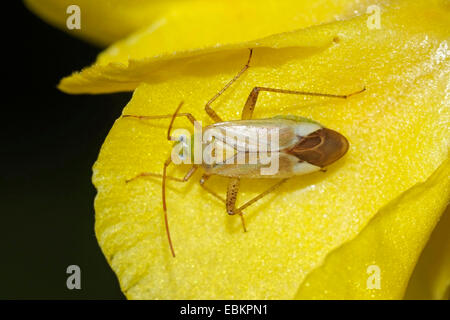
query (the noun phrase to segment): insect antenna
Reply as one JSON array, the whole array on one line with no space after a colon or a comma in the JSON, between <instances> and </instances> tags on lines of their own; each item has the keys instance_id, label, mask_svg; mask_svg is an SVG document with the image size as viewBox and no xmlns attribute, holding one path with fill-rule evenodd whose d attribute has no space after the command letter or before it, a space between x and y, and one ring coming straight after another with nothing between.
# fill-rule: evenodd
<instances>
[{"instance_id":1,"label":"insect antenna","mask_svg":"<svg viewBox=\"0 0 450 320\"><path fill-rule=\"evenodd\" d=\"M168 221L167 207L166 202L166 182L167 168L170 163L171 163L171 159L170 158L165 161L163 169L162 188L162 200L164 216L165 226L166 232L168 239L170 249L173 257L176 257L175 252L173 246L172 240L171 239Z\"/></svg>"},{"instance_id":2,"label":"insect antenna","mask_svg":"<svg viewBox=\"0 0 450 320\"><path fill-rule=\"evenodd\" d=\"M166 180L170 179L172 180L184 182L190 178L197 168L196 166L193 166L183 179L176 178L167 176L167 168L171 162L170 156L164 163L162 178L162 202L163 206L165 227L168 240L171 252L174 258L175 257L175 253L171 239L169 226L168 219L166 199ZM140 115L136 115L126 114L121 116L124 118L134 118L140 120L162 119L169 118L171 119L168 129L167 136L168 141L177 141L178 139L171 136L171 132L174 122L177 117L183 116L187 117L190 122L195 125L195 118L189 113L178 113L184 103L182 100L173 114L165 115L156 115L150 116ZM160 174L148 172L145 172L138 175L133 178L126 180L126 183L130 182L139 178L149 176L157 177L161 177Z\"/></svg>"},{"instance_id":3,"label":"insect antenna","mask_svg":"<svg viewBox=\"0 0 450 320\"><path fill-rule=\"evenodd\" d=\"M170 234L168 219L166 199L166 191L167 169L168 165L172 162L170 157L165 161L163 169L162 186L162 198L164 217L166 233L168 238L169 246L173 257L176 257ZM172 116L168 129L167 136L168 140L176 140L176 138L170 136L173 125L175 119L184 102L182 100Z\"/></svg>"}]
</instances>

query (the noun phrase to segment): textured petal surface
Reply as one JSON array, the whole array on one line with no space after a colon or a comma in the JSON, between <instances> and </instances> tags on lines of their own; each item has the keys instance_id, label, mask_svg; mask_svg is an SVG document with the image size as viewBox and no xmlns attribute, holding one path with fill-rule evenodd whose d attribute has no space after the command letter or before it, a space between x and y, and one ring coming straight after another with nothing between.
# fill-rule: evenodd
<instances>
[{"instance_id":1,"label":"textured petal surface","mask_svg":"<svg viewBox=\"0 0 450 320\"><path fill-rule=\"evenodd\" d=\"M75 2L67 0L24 0L27 7L47 22L74 35L101 45L106 45L118 40L140 29L140 31L125 41L116 44L100 58L101 62L127 60L130 53L133 57L153 55L162 51L167 52L219 44L228 41L234 42L248 40L272 34L332 21L350 13L369 1L341 0L322 0L310 1L288 0L170 0L79 0ZM81 30L70 31L65 25L70 14L66 13L67 7L74 4L81 8Z\"/></svg>"},{"instance_id":2,"label":"textured petal surface","mask_svg":"<svg viewBox=\"0 0 450 320\"><path fill-rule=\"evenodd\" d=\"M168 182L169 219L177 258L171 258L165 233L161 205L161 181L152 178L142 179L126 184L125 180L141 172L161 172L163 163L170 153L170 144L165 139L167 120L148 122L131 119L118 119L107 137L95 166L93 180L98 190L96 201L96 234L107 259L118 276L122 289L129 298L189 299L194 298L217 299L289 299L302 296L301 283L308 278L311 296L324 297L371 298L374 293L348 284L341 291L342 278L329 285L329 292L322 296L324 283L316 284L314 275L329 266L359 270L353 283L367 284L366 262L379 263L388 280L399 280L397 284L383 283L384 288L373 295L378 298L402 297L413 268L425 242L449 198L448 182L449 114L449 63L448 34L450 17L448 1L410 1L405 4L387 6L382 12L382 29L368 30L366 16L270 37L256 42L233 45L170 58L151 58L82 80L78 85L97 90L138 88L123 113L142 115L171 113L182 99L186 102L182 109L207 124L203 106L246 62L249 46L255 48L250 70L218 100L214 107L224 119L238 119L247 95L254 86L262 86L342 94L354 92L366 85L367 91L346 101L271 94L262 95L255 110L255 119L284 113L309 117L344 134L350 142L349 154L325 172L321 172L292 179L276 192L246 210L248 233L242 232L239 218L227 216L223 204L204 192L197 183L200 177L199 172L187 183ZM239 202L243 202L267 188L273 181L243 181ZM208 183L221 194L225 191L226 178L213 177ZM338 260L336 252L356 244L349 258ZM378 239L389 246L390 257L380 254ZM171 175L182 176L187 168L179 166L169 169ZM177 127L190 127L189 122L181 119L176 121ZM393 232L380 233L384 225Z\"/></svg>"},{"instance_id":3,"label":"textured petal surface","mask_svg":"<svg viewBox=\"0 0 450 320\"><path fill-rule=\"evenodd\" d=\"M302 284L295 298L302 299L351 299L356 297L360 299L399 299L403 298L411 273L419 256L448 201L448 197L441 196L450 194L450 162L448 159L426 182L418 184L382 208L356 239L344 245L328 256L323 266L313 271ZM448 261L448 255L444 252L448 249L448 238L447 241L437 246L439 249L434 252L436 256L442 258L437 260L426 259L428 263L434 262L437 280L424 282L432 287L439 286L433 289L433 298L443 299L446 287L444 283L449 281L448 270L441 269L449 266ZM424 274L433 277L431 265ZM343 261L351 262L343 265ZM374 277L380 277L377 281ZM379 285L374 284L379 281Z\"/></svg>"},{"instance_id":4,"label":"textured petal surface","mask_svg":"<svg viewBox=\"0 0 450 320\"><path fill-rule=\"evenodd\" d=\"M164 55L168 55L178 52L192 51L210 47L218 47L229 44L239 43L264 37L274 34L299 29L330 22L354 15L366 8L368 1L342 0L323 0L309 1L287 0L240 0L236 1L222 0L192 0L175 4L152 25L113 45L100 56L97 62L101 64L116 62L127 64L130 59L135 60Z\"/></svg>"},{"instance_id":5,"label":"textured petal surface","mask_svg":"<svg viewBox=\"0 0 450 320\"><path fill-rule=\"evenodd\" d=\"M369 1L339 0L300 1L296 0L262 0L258 1L252 0L227 1L217 0L191 0L193 1L177 2L172 6L168 6L160 16L149 26L116 43L100 54L97 61L93 66L62 80L60 89L69 93L99 93L134 90L140 81L144 80L149 73L154 74L155 70L167 68L166 61L210 52L247 47L266 46L272 47L277 45L274 40L258 42L253 40L274 34L298 29L329 22L363 12ZM279 39L281 47L301 44L305 46L309 44L316 46L322 44L315 37L289 43L285 37Z\"/></svg>"}]
</instances>

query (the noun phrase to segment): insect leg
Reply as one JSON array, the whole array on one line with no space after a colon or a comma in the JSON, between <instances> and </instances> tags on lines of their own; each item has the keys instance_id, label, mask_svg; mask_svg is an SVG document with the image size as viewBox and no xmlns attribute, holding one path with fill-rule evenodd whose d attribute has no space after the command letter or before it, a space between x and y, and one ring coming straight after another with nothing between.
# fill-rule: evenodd
<instances>
[{"instance_id":1,"label":"insect leg","mask_svg":"<svg viewBox=\"0 0 450 320\"><path fill-rule=\"evenodd\" d=\"M145 116L141 115L135 115L125 114L127 115L122 115L123 118L129 117L131 118L135 118L140 120L144 120L159 119L172 118L174 114L160 115ZM191 113L179 113L175 116L178 117L186 116L192 124L196 120Z\"/></svg>"},{"instance_id":2,"label":"insect leg","mask_svg":"<svg viewBox=\"0 0 450 320\"><path fill-rule=\"evenodd\" d=\"M272 192L279 187L289 179L283 179L275 184L271 187L262 193L250 200L236 210L243 212L242 211L259 200L265 196Z\"/></svg>"},{"instance_id":3,"label":"insect leg","mask_svg":"<svg viewBox=\"0 0 450 320\"><path fill-rule=\"evenodd\" d=\"M192 166L185 176L182 178L174 177L170 176L166 176L166 179L181 182L187 182L195 172L197 170L198 166ZM142 177L157 177L162 178L163 176L162 174L147 172L143 172L134 177L125 181L128 183Z\"/></svg>"},{"instance_id":4,"label":"insect leg","mask_svg":"<svg viewBox=\"0 0 450 320\"><path fill-rule=\"evenodd\" d=\"M227 199L225 199L222 197L205 185L205 182L209 179L210 175L204 174L201 179L200 181L200 185L209 193L221 201L228 207L228 201L229 201L227 192ZM240 210L235 208L233 212L233 214L237 213L240 215L244 231L245 232L246 232L246 228L245 223L243 216L243 214L239 211ZM235 196L234 202L236 201L236 197Z\"/></svg>"},{"instance_id":5,"label":"insect leg","mask_svg":"<svg viewBox=\"0 0 450 320\"><path fill-rule=\"evenodd\" d=\"M339 98L346 99L354 95L361 93L366 90L366 88L350 94L344 95L338 95L322 93L307 92L281 89L264 87L255 87L250 93L242 111L242 119L247 120L252 118L253 113L259 94L261 91L281 93L288 94L292 94L312 96L328 97L333 98Z\"/></svg>"},{"instance_id":6,"label":"insect leg","mask_svg":"<svg viewBox=\"0 0 450 320\"><path fill-rule=\"evenodd\" d=\"M224 88L217 93L214 97L209 100L205 106L205 110L206 112L213 121L217 122L221 122L223 121L211 107L210 105L227 89L249 68L250 60L251 62L252 53L253 49L250 49L250 52L248 60L246 64L236 75L236 76L227 83Z\"/></svg>"},{"instance_id":7,"label":"insect leg","mask_svg":"<svg viewBox=\"0 0 450 320\"><path fill-rule=\"evenodd\" d=\"M224 203L226 203L226 200L215 192L215 191L211 189L205 185L206 181L212 176L205 174L201 177L200 182L200 184L207 192L211 194L218 199Z\"/></svg>"},{"instance_id":8,"label":"insect leg","mask_svg":"<svg viewBox=\"0 0 450 320\"><path fill-rule=\"evenodd\" d=\"M196 120L191 113L178 113L178 112L181 108L183 104L183 102L181 102L177 108L174 114L163 115L145 116L137 115L133 115L125 114L127 115L122 115L123 118L130 117L135 118L141 120L147 120L158 119L171 118L171 120L170 124L168 128L168 132L167 136L168 140L174 140L170 135L171 130L173 125L173 123L176 117L180 117L184 116L187 117L192 124L195 124Z\"/></svg>"},{"instance_id":9,"label":"insect leg","mask_svg":"<svg viewBox=\"0 0 450 320\"><path fill-rule=\"evenodd\" d=\"M236 213L236 208L235 206L240 185L240 179L238 178L230 178L227 190L226 206L227 212L228 214L233 215Z\"/></svg>"},{"instance_id":10,"label":"insect leg","mask_svg":"<svg viewBox=\"0 0 450 320\"><path fill-rule=\"evenodd\" d=\"M247 231L246 228L245 222L242 211L235 206L240 185L240 178L230 178L229 183L227 189L226 208L229 215L239 214L241 219L244 231L245 232Z\"/></svg>"}]
</instances>

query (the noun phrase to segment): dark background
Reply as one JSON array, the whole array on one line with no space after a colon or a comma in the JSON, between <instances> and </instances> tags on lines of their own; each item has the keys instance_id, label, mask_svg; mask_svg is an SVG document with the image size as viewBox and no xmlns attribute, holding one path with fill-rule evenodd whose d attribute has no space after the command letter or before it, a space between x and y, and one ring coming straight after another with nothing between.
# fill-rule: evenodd
<instances>
[{"instance_id":1,"label":"dark background","mask_svg":"<svg viewBox=\"0 0 450 320\"><path fill-rule=\"evenodd\" d=\"M93 203L96 192L91 182L91 170L104 140L115 119L119 117L122 109L131 97L130 93L106 95L67 95L55 88L61 78L92 63L101 49L74 38L46 24L26 9L20 1L13 1L15 8L2 10L2 15L9 23L3 27L2 51L8 55L2 59L2 136L0 183L1 238L0 243L0 299L34 298L45 299L123 299L116 277L108 265L97 243L94 231L94 214ZM73 264L81 267L81 290L68 290L66 286L66 268Z\"/></svg>"}]
</instances>

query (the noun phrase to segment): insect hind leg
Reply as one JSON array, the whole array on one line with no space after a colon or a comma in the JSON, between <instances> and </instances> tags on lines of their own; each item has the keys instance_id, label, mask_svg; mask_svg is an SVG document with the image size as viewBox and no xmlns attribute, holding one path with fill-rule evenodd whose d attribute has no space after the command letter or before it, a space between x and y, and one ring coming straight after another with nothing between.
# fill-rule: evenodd
<instances>
[{"instance_id":1,"label":"insect hind leg","mask_svg":"<svg viewBox=\"0 0 450 320\"><path fill-rule=\"evenodd\" d=\"M228 191L227 194L227 199L225 199L216 193L216 192L205 185L206 181L210 178L210 175L204 174L201 179L200 181L200 185L201 185L203 189L225 204L228 209L229 204L227 203L229 202L228 195ZM242 224L244 232L246 232L247 231L245 221L243 215L243 213L239 210L235 208L234 208L231 214L230 212L228 213L232 215L237 214L239 214Z\"/></svg>"},{"instance_id":2,"label":"insect hind leg","mask_svg":"<svg viewBox=\"0 0 450 320\"><path fill-rule=\"evenodd\" d=\"M278 188L288 180L290 178L286 178L281 180L266 190L260 194L256 196L252 199L248 201L243 205L236 210L240 211L240 212L245 209L259 200L272 192Z\"/></svg>"},{"instance_id":3,"label":"insect hind leg","mask_svg":"<svg viewBox=\"0 0 450 320\"><path fill-rule=\"evenodd\" d=\"M354 95L364 92L366 89L365 87L361 90L349 94L343 95L330 94L324 93L320 93L301 91L290 90L274 88L264 87L254 87L250 93L245 104L243 108L242 114L241 116L242 120L248 120L252 118L253 114L259 95L261 91L287 94L291 94L311 96L315 96L333 98L337 98L346 99Z\"/></svg>"}]
</instances>

